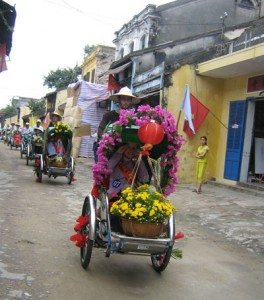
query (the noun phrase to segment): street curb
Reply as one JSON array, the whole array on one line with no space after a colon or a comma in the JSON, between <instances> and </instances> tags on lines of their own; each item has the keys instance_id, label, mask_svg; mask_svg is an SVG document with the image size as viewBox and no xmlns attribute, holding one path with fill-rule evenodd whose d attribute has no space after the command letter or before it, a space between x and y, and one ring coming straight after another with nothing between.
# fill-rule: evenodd
<instances>
[{"instance_id":1,"label":"street curb","mask_svg":"<svg viewBox=\"0 0 264 300\"><path fill-rule=\"evenodd\" d=\"M261 197L259 196L264 197L264 190L259 189L255 186L250 187L246 186L238 185L230 185L222 183L215 181L207 181L207 184L214 186L224 187L222 188L224 188L233 190L243 192L256 196Z\"/></svg>"}]
</instances>

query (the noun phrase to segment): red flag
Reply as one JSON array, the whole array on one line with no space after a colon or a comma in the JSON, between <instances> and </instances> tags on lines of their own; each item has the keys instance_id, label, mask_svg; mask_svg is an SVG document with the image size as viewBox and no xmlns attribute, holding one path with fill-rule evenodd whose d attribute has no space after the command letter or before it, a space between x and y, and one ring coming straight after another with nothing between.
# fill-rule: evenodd
<instances>
[{"instance_id":1,"label":"red flag","mask_svg":"<svg viewBox=\"0 0 264 300\"><path fill-rule=\"evenodd\" d=\"M119 90L121 88L120 84L116 81L115 77L111 74L109 74L108 83L108 90L110 91L115 90Z\"/></svg>"},{"instance_id":2,"label":"red flag","mask_svg":"<svg viewBox=\"0 0 264 300\"><path fill-rule=\"evenodd\" d=\"M44 120L43 124L43 128L46 130L48 128L51 121L50 116L50 112L48 112Z\"/></svg>"},{"instance_id":3,"label":"red flag","mask_svg":"<svg viewBox=\"0 0 264 300\"><path fill-rule=\"evenodd\" d=\"M192 116L192 121L194 128L195 132L197 132L207 115L209 111L209 109L205 106L196 98L191 94L190 95L191 106ZM188 125L188 121L186 120L185 119L183 131L185 132L189 139L193 138L194 134Z\"/></svg>"},{"instance_id":4,"label":"red flag","mask_svg":"<svg viewBox=\"0 0 264 300\"><path fill-rule=\"evenodd\" d=\"M6 55L6 44L4 43L5 44L0 44L0 72L7 70L6 61L5 59Z\"/></svg>"}]
</instances>

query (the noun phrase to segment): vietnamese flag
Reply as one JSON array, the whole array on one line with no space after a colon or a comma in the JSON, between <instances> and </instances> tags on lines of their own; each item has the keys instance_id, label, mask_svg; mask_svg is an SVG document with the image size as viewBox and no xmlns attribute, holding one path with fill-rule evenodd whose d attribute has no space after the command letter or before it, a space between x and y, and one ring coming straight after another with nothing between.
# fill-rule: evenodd
<instances>
[{"instance_id":1,"label":"vietnamese flag","mask_svg":"<svg viewBox=\"0 0 264 300\"><path fill-rule=\"evenodd\" d=\"M48 128L51 121L50 114L50 112L48 112L44 120L43 124L43 128L46 130Z\"/></svg>"},{"instance_id":2,"label":"vietnamese flag","mask_svg":"<svg viewBox=\"0 0 264 300\"><path fill-rule=\"evenodd\" d=\"M194 128L194 133L193 131L190 127L188 121L186 120L184 121L184 125L183 130L186 134L189 139L193 138L194 135L198 130L202 124L205 119L207 115L210 110L205 106L196 98L191 94L190 95L190 99L192 118L192 124Z\"/></svg>"},{"instance_id":3,"label":"vietnamese flag","mask_svg":"<svg viewBox=\"0 0 264 300\"><path fill-rule=\"evenodd\" d=\"M108 90L111 91L116 90L120 90L121 86L120 85L116 80L114 76L111 74L109 74L108 83Z\"/></svg>"}]
</instances>

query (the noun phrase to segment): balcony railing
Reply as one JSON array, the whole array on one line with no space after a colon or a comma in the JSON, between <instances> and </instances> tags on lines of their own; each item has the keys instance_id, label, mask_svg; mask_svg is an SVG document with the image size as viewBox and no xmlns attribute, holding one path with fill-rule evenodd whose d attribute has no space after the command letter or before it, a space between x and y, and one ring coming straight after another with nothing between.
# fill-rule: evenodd
<instances>
[{"instance_id":1,"label":"balcony railing","mask_svg":"<svg viewBox=\"0 0 264 300\"><path fill-rule=\"evenodd\" d=\"M264 24L256 27L253 27L246 29L244 33L238 38L236 40L224 42L219 44L215 45L216 50L215 57L217 57L232 53L243 49L248 48L253 46L264 42Z\"/></svg>"}]
</instances>

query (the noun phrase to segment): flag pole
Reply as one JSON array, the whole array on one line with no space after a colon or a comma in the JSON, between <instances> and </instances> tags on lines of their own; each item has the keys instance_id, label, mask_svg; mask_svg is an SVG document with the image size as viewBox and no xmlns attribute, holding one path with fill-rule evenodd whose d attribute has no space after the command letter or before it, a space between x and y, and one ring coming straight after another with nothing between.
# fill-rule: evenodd
<instances>
[{"instance_id":1,"label":"flag pole","mask_svg":"<svg viewBox=\"0 0 264 300\"><path fill-rule=\"evenodd\" d=\"M218 122L219 120L219 123L225 127L227 129L229 128L218 118L215 114L210 111L212 110L209 110L209 111Z\"/></svg>"},{"instance_id":2,"label":"flag pole","mask_svg":"<svg viewBox=\"0 0 264 300\"><path fill-rule=\"evenodd\" d=\"M182 111L181 108L178 114L176 126L177 131L178 129L179 122L181 115Z\"/></svg>"}]
</instances>

